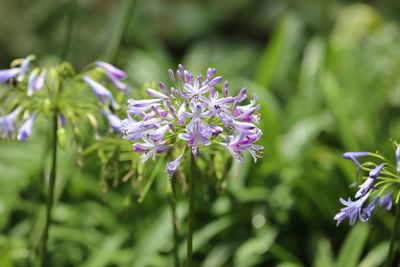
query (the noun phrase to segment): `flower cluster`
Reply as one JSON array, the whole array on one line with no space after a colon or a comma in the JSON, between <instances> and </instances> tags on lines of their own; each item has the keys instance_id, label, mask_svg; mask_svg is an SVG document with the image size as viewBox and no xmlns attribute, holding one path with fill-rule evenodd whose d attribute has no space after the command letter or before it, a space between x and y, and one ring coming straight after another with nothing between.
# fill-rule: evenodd
<instances>
[{"instance_id":1,"label":"flower cluster","mask_svg":"<svg viewBox=\"0 0 400 267\"><path fill-rule=\"evenodd\" d=\"M121 129L125 139L132 141L134 151L142 154L142 163L150 158L155 159L156 155L166 152L172 147L182 142L184 144L178 157L166 165L166 171L171 177L180 165L186 147L190 147L192 153L195 160L199 157L201 147L216 144L228 150L234 158L242 161L244 152L248 150L255 160L261 156L263 147L255 144L263 133L255 124L261 119L257 112L260 107L255 96L247 105L241 105L247 98L247 89L243 88L236 96L228 96L228 81L219 86L222 81L222 76L216 76L216 68L208 68L206 76L199 75L196 77L179 64L176 74L169 68L168 75L173 85L168 89L164 83L160 82L158 86L160 90L149 88L145 92L152 98L148 99L128 99L128 118L123 121Z\"/></svg>"},{"instance_id":2,"label":"flower cluster","mask_svg":"<svg viewBox=\"0 0 400 267\"><path fill-rule=\"evenodd\" d=\"M356 178L361 170L369 171L368 176L364 177L364 182L360 185L358 190L355 194L355 202L350 198L346 201L340 197L340 201L345 207L340 210L340 212L335 215L334 220L336 220L338 225L348 217L350 225L353 225L358 218L363 222L370 220L373 211L378 202L383 207L387 210L392 209L392 199L393 191L390 190L393 180L393 178L400 179L398 172L398 167L396 168L389 162L386 161L381 155L368 152L347 152L343 154L343 158L350 160L355 163L357 167ZM365 162L362 165L358 159L364 157L374 157L385 163L376 164L372 162ZM400 163L400 147L398 146L396 150L396 155L397 167ZM374 195L372 201L365 207L364 205L368 198Z\"/></svg>"},{"instance_id":3,"label":"flower cluster","mask_svg":"<svg viewBox=\"0 0 400 267\"><path fill-rule=\"evenodd\" d=\"M59 84L63 83L64 84L68 83L68 88L82 87L75 77L84 75L83 79L90 87L98 99L100 104L100 111L105 117L113 129L118 132L122 124L121 120L111 112L109 106L111 106L112 110L117 110L119 106L112 93L96 80L89 77L92 73L100 72L105 75L113 86L122 92L126 92L128 88L122 81L127 76L125 72L105 62L99 61L95 63L94 67L82 74L76 75L73 70L68 71L64 71L63 68L72 69L69 64L64 63L59 66L49 69L41 67L34 56L29 56L23 59L18 59L13 61L10 69L0 70L0 83L12 82L14 88L8 92L14 94L12 104L13 103L8 114L0 117L0 137L4 139L9 138L11 139L16 138L21 141L27 140L31 135L35 120L42 111L46 111L46 107L51 106L51 109L58 111L60 126L64 128L66 119L75 122L76 114L88 114L90 110L77 111L80 104L73 99L64 99L64 96L76 96L70 92L59 92ZM59 101L56 96L64 93L64 95L57 97L63 99ZM53 75L47 75L51 72ZM96 111L99 109L95 106ZM6 111L0 110L1 113Z\"/></svg>"}]
</instances>

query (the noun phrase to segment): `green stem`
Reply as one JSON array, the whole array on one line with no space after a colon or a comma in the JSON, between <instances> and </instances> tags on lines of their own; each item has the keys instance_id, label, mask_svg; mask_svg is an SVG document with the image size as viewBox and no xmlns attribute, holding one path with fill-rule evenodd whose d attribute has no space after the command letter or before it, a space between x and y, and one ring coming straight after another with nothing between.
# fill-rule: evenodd
<instances>
[{"instance_id":1,"label":"green stem","mask_svg":"<svg viewBox=\"0 0 400 267\"><path fill-rule=\"evenodd\" d=\"M76 0L71 0L69 1L66 27L66 32L64 42L63 41L63 46L61 52L61 59L62 61L66 59L68 55L68 51L70 50L72 36L73 26L74 19L76 10L76 4L77 6Z\"/></svg>"},{"instance_id":2,"label":"green stem","mask_svg":"<svg viewBox=\"0 0 400 267\"><path fill-rule=\"evenodd\" d=\"M123 35L127 28L131 15L133 12L134 4L134 0L125 0L122 5L120 10L120 14L115 28L111 37L111 40L108 47L106 51L106 57L105 55L106 61L107 61L112 64L116 64L115 63L120 45Z\"/></svg>"},{"instance_id":3,"label":"green stem","mask_svg":"<svg viewBox=\"0 0 400 267\"><path fill-rule=\"evenodd\" d=\"M180 263L178 253L179 236L178 233L178 220L176 211L176 207L175 192L174 187L173 180L171 180L168 186L167 196L169 204L170 204L173 229L174 246L173 246L174 266L176 267L180 267Z\"/></svg>"},{"instance_id":4,"label":"green stem","mask_svg":"<svg viewBox=\"0 0 400 267\"><path fill-rule=\"evenodd\" d=\"M398 201L396 209L395 222L394 220L393 230L392 232L390 244L388 256L388 267L394 266L394 262L395 256L394 252L397 234L399 229L400 223L400 201Z\"/></svg>"},{"instance_id":5,"label":"green stem","mask_svg":"<svg viewBox=\"0 0 400 267\"><path fill-rule=\"evenodd\" d=\"M191 164L190 168L189 185L189 204L188 217L188 221L187 254L187 265L188 267L192 267L193 265L192 257L193 251L193 243L194 222L195 200L195 184L196 180L197 166L194 158L192 154L191 156Z\"/></svg>"},{"instance_id":6,"label":"green stem","mask_svg":"<svg viewBox=\"0 0 400 267\"><path fill-rule=\"evenodd\" d=\"M51 215L54 202L54 191L56 178L57 156L57 151L58 141L57 139L58 121L57 111L55 111L53 117L52 143L52 156L50 176L49 180L48 195L47 202L46 217L45 226L42 239L42 245L40 253L40 262L41 262L40 266L44 267L49 265L46 264L47 255L47 251L48 235L51 222Z\"/></svg>"}]
</instances>

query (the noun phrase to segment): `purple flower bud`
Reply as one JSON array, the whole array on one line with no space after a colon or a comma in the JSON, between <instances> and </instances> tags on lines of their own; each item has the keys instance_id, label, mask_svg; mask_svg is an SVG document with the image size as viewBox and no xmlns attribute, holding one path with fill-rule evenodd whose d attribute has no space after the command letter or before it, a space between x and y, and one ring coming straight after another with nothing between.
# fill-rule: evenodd
<instances>
[{"instance_id":1,"label":"purple flower bud","mask_svg":"<svg viewBox=\"0 0 400 267\"><path fill-rule=\"evenodd\" d=\"M364 208L360 214L360 220L364 222L369 220L371 216L372 212L376 205L379 199L379 198L377 195L370 204L365 208Z\"/></svg>"},{"instance_id":2,"label":"purple flower bud","mask_svg":"<svg viewBox=\"0 0 400 267\"><path fill-rule=\"evenodd\" d=\"M168 92L166 87L164 83L160 82L158 85L160 89L165 95L169 95L169 92Z\"/></svg>"},{"instance_id":3,"label":"purple flower bud","mask_svg":"<svg viewBox=\"0 0 400 267\"><path fill-rule=\"evenodd\" d=\"M384 207L387 210L391 210L392 206L392 196L393 192L390 192L388 193L382 197L380 202L380 206Z\"/></svg>"},{"instance_id":4,"label":"purple flower bud","mask_svg":"<svg viewBox=\"0 0 400 267\"><path fill-rule=\"evenodd\" d=\"M236 97L236 101L237 103L241 103L243 101L247 98L247 88L242 88L239 93Z\"/></svg>"},{"instance_id":5,"label":"purple flower bud","mask_svg":"<svg viewBox=\"0 0 400 267\"><path fill-rule=\"evenodd\" d=\"M20 74L20 68L12 68L10 69L0 70L0 83L3 83L15 77L19 74Z\"/></svg>"},{"instance_id":6,"label":"purple flower bud","mask_svg":"<svg viewBox=\"0 0 400 267\"><path fill-rule=\"evenodd\" d=\"M164 94L160 92L150 88L149 88L145 90L147 91L146 92L149 96L161 99L165 99L169 97Z\"/></svg>"},{"instance_id":7,"label":"purple flower bud","mask_svg":"<svg viewBox=\"0 0 400 267\"><path fill-rule=\"evenodd\" d=\"M383 162L382 164L378 165L377 167L370 171L369 176L369 177L373 179L377 178L380 174L381 171L384 166Z\"/></svg>"},{"instance_id":8,"label":"purple flower bud","mask_svg":"<svg viewBox=\"0 0 400 267\"><path fill-rule=\"evenodd\" d=\"M189 72L185 70L185 75L186 81L187 83L192 84L193 82L193 75Z\"/></svg>"},{"instance_id":9,"label":"purple flower bud","mask_svg":"<svg viewBox=\"0 0 400 267\"><path fill-rule=\"evenodd\" d=\"M118 117L110 112L109 111L101 110L101 111L108 121L111 126L112 128L113 126L114 131L118 133L119 132L121 132L120 128L122 127L122 120Z\"/></svg>"},{"instance_id":10,"label":"purple flower bud","mask_svg":"<svg viewBox=\"0 0 400 267\"><path fill-rule=\"evenodd\" d=\"M373 186L375 179L370 177L366 179L366 180L363 184L359 186L360 188L356 194L355 197L358 198L365 195Z\"/></svg>"},{"instance_id":11,"label":"purple flower bud","mask_svg":"<svg viewBox=\"0 0 400 267\"><path fill-rule=\"evenodd\" d=\"M28 87L27 94L28 96L32 96L33 94L34 93L39 90L44 86L44 83L47 71L45 70L43 70L37 77L38 71L39 70L35 71L35 70L30 73L28 80Z\"/></svg>"},{"instance_id":12,"label":"purple flower bud","mask_svg":"<svg viewBox=\"0 0 400 267\"><path fill-rule=\"evenodd\" d=\"M129 88L127 85L120 80L116 78L113 76L109 76L111 82L114 86L114 87L120 91L127 92Z\"/></svg>"},{"instance_id":13,"label":"purple flower bud","mask_svg":"<svg viewBox=\"0 0 400 267\"><path fill-rule=\"evenodd\" d=\"M360 157L364 157L369 156L370 153L368 152L347 152L345 153L341 156L345 159L353 161L358 167L361 167L361 165L357 159Z\"/></svg>"},{"instance_id":14,"label":"purple flower bud","mask_svg":"<svg viewBox=\"0 0 400 267\"><path fill-rule=\"evenodd\" d=\"M177 114L178 118L178 123L181 125L183 125L185 121L186 114L185 103L183 103L180 107Z\"/></svg>"},{"instance_id":15,"label":"purple flower bud","mask_svg":"<svg viewBox=\"0 0 400 267\"><path fill-rule=\"evenodd\" d=\"M35 115L33 114L26 120L25 120L20 128L18 133L17 138L20 141L24 141L28 139L31 136L32 132L33 123L35 119Z\"/></svg>"},{"instance_id":16,"label":"purple flower bud","mask_svg":"<svg viewBox=\"0 0 400 267\"><path fill-rule=\"evenodd\" d=\"M168 75L171 81L175 81L174 73L172 69L169 69L168 71Z\"/></svg>"},{"instance_id":17,"label":"purple flower bud","mask_svg":"<svg viewBox=\"0 0 400 267\"><path fill-rule=\"evenodd\" d=\"M182 158L184 154L184 150L181 155L173 161L167 163L166 166L166 171L170 177L172 177L174 173L175 173L179 166L181 162Z\"/></svg>"},{"instance_id":18,"label":"purple flower bud","mask_svg":"<svg viewBox=\"0 0 400 267\"><path fill-rule=\"evenodd\" d=\"M165 134L169 128L168 124L166 125L164 125L153 131L149 134L150 138L152 138L154 140L162 140Z\"/></svg>"},{"instance_id":19,"label":"purple flower bud","mask_svg":"<svg viewBox=\"0 0 400 267\"><path fill-rule=\"evenodd\" d=\"M209 86L214 86L219 83L221 82L222 78L222 76L218 76L214 78L209 82Z\"/></svg>"},{"instance_id":20,"label":"purple flower bud","mask_svg":"<svg viewBox=\"0 0 400 267\"><path fill-rule=\"evenodd\" d=\"M16 120L21 110L19 109L21 108L16 108L9 114L0 118L0 129L1 137L4 138L11 137L14 133L15 128Z\"/></svg>"},{"instance_id":21,"label":"purple flower bud","mask_svg":"<svg viewBox=\"0 0 400 267\"><path fill-rule=\"evenodd\" d=\"M62 128L64 128L66 124L66 119L64 115L59 115L59 119L58 117L59 121L59 125L60 124Z\"/></svg>"},{"instance_id":22,"label":"purple flower bud","mask_svg":"<svg viewBox=\"0 0 400 267\"><path fill-rule=\"evenodd\" d=\"M105 99L107 99L114 109L118 109L120 107L119 106L115 100L111 92L107 89L101 84L93 80L87 76L84 76L83 79L91 88L101 103L105 104Z\"/></svg>"},{"instance_id":23,"label":"purple flower bud","mask_svg":"<svg viewBox=\"0 0 400 267\"><path fill-rule=\"evenodd\" d=\"M196 80L200 83L198 84L201 84L203 80L203 76L200 74L199 74L196 79L198 79Z\"/></svg>"},{"instance_id":24,"label":"purple flower bud","mask_svg":"<svg viewBox=\"0 0 400 267\"><path fill-rule=\"evenodd\" d=\"M113 77L119 80L124 79L128 76L127 75L125 72L118 68L106 62L100 61L96 61L95 64L99 67L105 70L106 73L109 77Z\"/></svg>"},{"instance_id":25,"label":"purple flower bud","mask_svg":"<svg viewBox=\"0 0 400 267\"><path fill-rule=\"evenodd\" d=\"M228 81L225 81L223 85L222 92L224 97L227 97L228 95Z\"/></svg>"}]
</instances>

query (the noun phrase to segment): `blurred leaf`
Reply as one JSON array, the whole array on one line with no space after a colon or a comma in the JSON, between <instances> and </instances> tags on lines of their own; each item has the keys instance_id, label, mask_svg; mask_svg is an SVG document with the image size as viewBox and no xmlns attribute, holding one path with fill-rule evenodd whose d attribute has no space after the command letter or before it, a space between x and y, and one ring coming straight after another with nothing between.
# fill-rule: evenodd
<instances>
[{"instance_id":1,"label":"blurred leaf","mask_svg":"<svg viewBox=\"0 0 400 267\"><path fill-rule=\"evenodd\" d=\"M359 223L353 226L340 250L335 267L355 267L359 261L362 252L367 240L369 233L369 229L367 224Z\"/></svg>"}]
</instances>

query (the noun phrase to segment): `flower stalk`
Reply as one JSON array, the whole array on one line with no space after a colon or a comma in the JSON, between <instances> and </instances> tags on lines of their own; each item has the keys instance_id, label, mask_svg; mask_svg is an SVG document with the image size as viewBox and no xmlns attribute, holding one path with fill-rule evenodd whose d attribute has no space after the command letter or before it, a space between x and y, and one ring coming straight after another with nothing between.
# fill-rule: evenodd
<instances>
[{"instance_id":1,"label":"flower stalk","mask_svg":"<svg viewBox=\"0 0 400 267\"><path fill-rule=\"evenodd\" d=\"M392 231L390 245L388 255L388 262L387 266L390 267L390 266L394 266L395 255L394 250L395 249L396 237L398 237L398 235L400 224L400 201L398 201L396 209L396 213Z\"/></svg>"},{"instance_id":2,"label":"flower stalk","mask_svg":"<svg viewBox=\"0 0 400 267\"><path fill-rule=\"evenodd\" d=\"M174 184L172 179L171 178L169 185L168 183L167 196L168 202L170 206L171 212L171 216L173 228L173 235L174 241L173 248L174 266L176 267L180 267L180 263L178 253L179 236L178 231L178 220L176 210L176 202Z\"/></svg>"},{"instance_id":3,"label":"flower stalk","mask_svg":"<svg viewBox=\"0 0 400 267\"><path fill-rule=\"evenodd\" d=\"M189 196L188 217L188 223L187 244L187 265L188 267L192 267L193 265L192 254L193 256L193 241L194 223L195 201L195 189L196 185L195 185L197 173L197 167L195 159L193 155L191 155L190 173L189 180Z\"/></svg>"},{"instance_id":4,"label":"flower stalk","mask_svg":"<svg viewBox=\"0 0 400 267\"><path fill-rule=\"evenodd\" d=\"M40 252L40 266L47 266L46 262L47 256L47 246L48 242L49 230L51 222L51 216L52 210L54 203L54 193L57 171L56 173L57 163L57 152L58 140L57 136L58 126L58 112L54 110L53 118L52 141L52 150L51 169L50 173L48 191L48 195L46 209L46 217L45 226L42 238L42 244Z\"/></svg>"}]
</instances>

